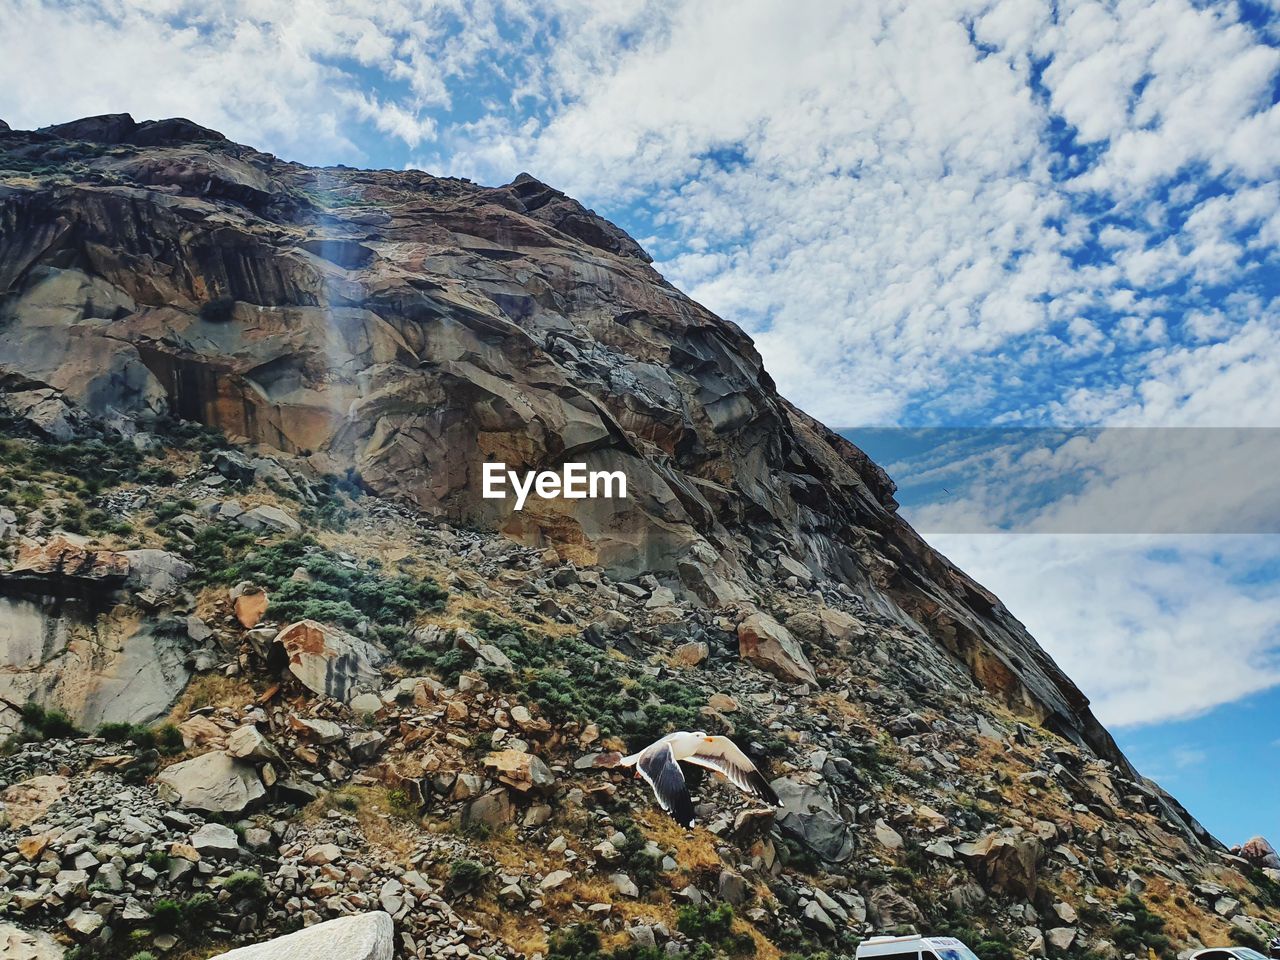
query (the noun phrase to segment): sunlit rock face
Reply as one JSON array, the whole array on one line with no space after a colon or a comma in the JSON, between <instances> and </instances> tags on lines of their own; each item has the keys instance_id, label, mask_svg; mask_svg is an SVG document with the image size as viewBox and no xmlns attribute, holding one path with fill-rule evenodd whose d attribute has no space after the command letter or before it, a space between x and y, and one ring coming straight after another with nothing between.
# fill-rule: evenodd
<instances>
[{"instance_id":1,"label":"sunlit rock face","mask_svg":"<svg viewBox=\"0 0 1280 960\"><path fill-rule=\"evenodd\" d=\"M166 412L214 426L233 437L307 459L320 471L355 470L372 491L410 502L429 514L484 527L624 577L648 571L669 572L709 606L749 604L755 583L778 568L757 561L781 553L814 575L847 584L883 615L918 624L960 659L987 688L1065 735L1125 763L1079 692L998 600L929 548L896 514L892 481L859 450L779 397L749 337L663 281L634 239L581 205L527 175L496 189L420 172L317 169L286 163L183 120L139 124L121 115L88 119L39 132L0 131L0 400L52 434L73 428L77 414L141 419ZM519 513L506 501L481 498L481 464L498 459L514 470L558 469L566 460L627 473L628 499L533 500Z\"/></svg>"}]
</instances>

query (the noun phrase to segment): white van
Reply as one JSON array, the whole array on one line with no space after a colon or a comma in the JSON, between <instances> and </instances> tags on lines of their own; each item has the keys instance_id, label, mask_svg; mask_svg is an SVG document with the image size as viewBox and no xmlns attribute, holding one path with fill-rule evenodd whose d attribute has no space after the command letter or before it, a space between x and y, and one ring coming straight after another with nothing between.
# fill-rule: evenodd
<instances>
[{"instance_id":1,"label":"white van","mask_svg":"<svg viewBox=\"0 0 1280 960\"><path fill-rule=\"evenodd\" d=\"M919 935L904 936L876 936L863 941L856 949L856 960L930 960L980 960L961 940L951 937L926 937Z\"/></svg>"}]
</instances>

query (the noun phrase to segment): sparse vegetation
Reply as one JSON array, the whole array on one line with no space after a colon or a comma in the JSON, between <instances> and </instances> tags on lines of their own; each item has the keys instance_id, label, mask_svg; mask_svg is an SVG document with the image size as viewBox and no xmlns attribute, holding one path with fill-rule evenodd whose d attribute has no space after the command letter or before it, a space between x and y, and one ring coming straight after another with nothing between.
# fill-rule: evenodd
<instances>
[{"instance_id":1,"label":"sparse vegetation","mask_svg":"<svg viewBox=\"0 0 1280 960\"><path fill-rule=\"evenodd\" d=\"M656 947L640 946L630 946L607 952L602 951L599 933L592 924L575 924L552 934L549 945L547 960L662 960L666 955Z\"/></svg>"},{"instance_id":2,"label":"sparse vegetation","mask_svg":"<svg viewBox=\"0 0 1280 960\"><path fill-rule=\"evenodd\" d=\"M489 869L476 861L467 859L454 860L450 865L446 887L451 893L458 894L472 893L481 889L487 882L491 874Z\"/></svg>"},{"instance_id":3,"label":"sparse vegetation","mask_svg":"<svg viewBox=\"0 0 1280 960\"><path fill-rule=\"evenodd\" d=\"M311 619L349 629L367 621L384 641L394 647L404 634L402 624L424 612L442 609L447 593L430 578L417 578L401 573L388 576L372 565L343 561L308 537L290 538L248 550L243 556L234 556L236 547L248 546L238 537L221 537L205 533L219 528L212 525L202 530L195 543L199 555L218 557L208 569L210 578L225 584L247 579L269 591L273 615L284 621Z\"/></svg>"},{"instance_id":4,"label":"sparse vegetation","mask_svg":"<svg viewBox=\"0 0 1280 960\"><path fill-rule=\"evenodd\" d=\"M691 956L711 957L724 955L735 957L751 955L755 952L754 940L745 933L735 933L732 928L734 915L733 907L725 902L714 906L688 904L679 908L677 915L677 929L697 944Z\"/></svg>"},{"instance_id":5,"label":"sparse vegetation","mask_svg":"<svg viewBox=\"0 0 1280 960\"><path fill-rule=\"evenodd\" d=\"M1166 923L1163 918L1149 910L1142 900L1129 893L1117 903L1117 910L1132 918L1115 925L1110 931L1110 939L1119 947L1128 952L1139 952L1149 949L1159 956L1171 955L1171 941L1163 932Z\"/></svg>"},{"instance_id":6,"label":"sparse vegetation","mask_svg":"<svg viewBox=\"0 0 1280 960\"><path fill-rule=\"evenodd\" d=\"M266 887L264 879L257 870L240 870L230 875L222 884L222 889L238 900L260 900L266 895Z\"/></svg>"},{"instance_id":7,"label":"sparse vegetation","mask_svg":"<svg viewBox=\"0 0 1280 960\"><path fill-rule=\"evenodd\" d=\"M23 706L21 713L23 725L23 739L53 739L77 736L80 732L65 712L54 709L46 709L34 701L30 701Z\"/></svg>"}]
</instances>

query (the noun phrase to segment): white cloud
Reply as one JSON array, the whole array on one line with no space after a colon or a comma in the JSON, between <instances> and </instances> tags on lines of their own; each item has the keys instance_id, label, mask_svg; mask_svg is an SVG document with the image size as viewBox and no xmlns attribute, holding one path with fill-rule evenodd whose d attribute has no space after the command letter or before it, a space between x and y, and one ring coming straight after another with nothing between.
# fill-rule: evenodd
<instances>
[{"instance_id":1,"label":"white cloud","mask_svg":"<svg viewBox=\"0 0 1280 960\"><path fill-rule=\"evenodd\" d=\"M1280 537L1149 537L1090 535L993 535L932 535L928 539L962 568L994 591L1093 701L1094 710L1105 725L1128 726L1186 718L1280 684L1280 589L1275 582L1257 582L1253 575L1259 568L1280 563Z\"/></svg>"},{"instance_id":2,"label":"white cloud","mask_svg":"<svg viewBox=\"0 0 1280 960\"><path fill-rule=\"evenodd\" d=\"M695 296L751 331L784 393L830 423L892 421L915 401L931 416L991 416L1011 372L1031 372L1004 401L1007 416L1107 414L1115 408L1110 344L1141 352L1171 335L1163 317L1144 324L1132 318L1205 311L1200 286L1237 284L1274 255L1280 200L1270 179L1280 158L1280 138L1266 139L1279 113L1270 103L1280 55L1226 10L1205 10L1183 0L1128 0L1109 8L1091 2L1065 3L1056 19L1047 3L1013 0L991 4L935 1L810 5L802 18L764 2L636 5L631 21L612 7L604 18L583 9L532 86L550 108L541 119L497 117L449 132L448 147L430 161L479 178L502 179L517 165L592 201L643 202L668 241L657 249L663 270ZM1096 154L1062 154L1051 128L1063 120ZM1045 369L1082 357L1095 365L1056 384L1044 382ZM1228 188L1194 206L1199 191L1176 176L1224 178ZM1160 377L1137 358L1124 359L1125 383ZM1078 259L1095 236L1112 252ZM1118 295L1129 300L1122 316L1109 313Z\"/></svg>"},{"instance_id":3,"label":"white cloud","mask_svg":"<svg viewBox=\"0 0 1280 960\"><path fill-rule=\"evenodd\" d=\"M0 0L0 113L13 127L34 127L99 113L130 112L140 119L185 116L243 142L303 160L360 162L364 158L352 138L359 120L369 121L375 130L414 147L435 135L436 122L428 110L450 104L449 79L476 66L476 59L502 56L491 4L462 4L449 0L366 2L359 0L236 0L212 5L189 0L152 3L129 0L86 0L65 4L39 0ZM444 42L457 17L465 17L468 29ZM362 71L392 93L371 91Z\"/></svg>"}]
</instances>

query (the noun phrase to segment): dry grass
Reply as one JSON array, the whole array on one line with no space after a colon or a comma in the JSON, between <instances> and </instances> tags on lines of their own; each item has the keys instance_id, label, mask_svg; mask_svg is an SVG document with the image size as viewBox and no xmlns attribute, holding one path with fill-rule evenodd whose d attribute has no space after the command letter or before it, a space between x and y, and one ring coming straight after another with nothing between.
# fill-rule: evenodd
<instances>
[{"instance_id":1,"label":"dry grass","mask_svg":"<svg viewBox=\"0 0 1280 960\"><path fill-rule=\"evenodd\" d=\"M192 679L169 713L168 720L174 723L181 723L194 711L208 707L230 707L239 708L255 699L258 694L251 684L239 677L231 678L219 673L206 673Z\"/></svg>"},{"instance_id":2,"label":"dry grass","mask_svg":"<svg viewBox=\"0 0 1280 960\"><path fill-rule=\"evenodd\" d=\"M303 823L314 823L324 818L328 810L335 809L354 815L369 845L388 852L391 856L380 859L405 863L421 838L423 831L415 816L393 802L390 789L382 785L366 786L348 785L322 796L303 809L302 817Z\"/></svg>"}]
</instances>

